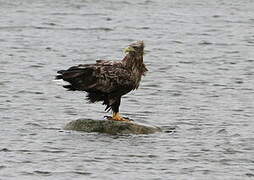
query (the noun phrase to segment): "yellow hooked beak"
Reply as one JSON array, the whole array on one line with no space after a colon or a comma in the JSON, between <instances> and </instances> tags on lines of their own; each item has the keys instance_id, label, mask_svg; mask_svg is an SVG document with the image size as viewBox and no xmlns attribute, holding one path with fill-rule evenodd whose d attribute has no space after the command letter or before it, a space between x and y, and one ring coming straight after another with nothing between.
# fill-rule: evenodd
<instances>
[{"instance_id":1,"label":"yellow hooked beak","mask_svg":"<svg viewBox=\"0 0 254 180\"><path fill-rule=\"evenodd\" d=\"M124 53L135 52L135 49L133 47L129 46L128 47L124 49Z\"/></svg>"}]
</instances>

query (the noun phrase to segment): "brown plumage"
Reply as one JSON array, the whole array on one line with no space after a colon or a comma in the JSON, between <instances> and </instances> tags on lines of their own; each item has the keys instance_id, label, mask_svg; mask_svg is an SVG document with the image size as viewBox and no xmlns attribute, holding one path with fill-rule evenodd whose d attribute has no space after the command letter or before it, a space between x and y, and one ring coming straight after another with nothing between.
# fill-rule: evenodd
<instances>
[{"instance_id":1,"label":"brown plumage","mask_svg":"<svg viewBox=\"0 0 254 180\"><path fill-rule=\"evenodd\" d=\"M132 90L137 89L141 80L142 75L148 70L143 62L144 46L143 41L138 41L132 44L131 44L125 49L126 55L121 61L115 61L97 60L95 64L84 64L76 66L70 67L69 69L65 70L58 71L59 75L56 76L56 79L63 79L71 84L63 86L69 90L87 91L87 99L92 103L102 101L105 106L106 104L106 110L112 109L113 113L112 120L117 120L128 121L119 115L119 108L122 96L126 94Z\"/></svg>"}]
</instances>

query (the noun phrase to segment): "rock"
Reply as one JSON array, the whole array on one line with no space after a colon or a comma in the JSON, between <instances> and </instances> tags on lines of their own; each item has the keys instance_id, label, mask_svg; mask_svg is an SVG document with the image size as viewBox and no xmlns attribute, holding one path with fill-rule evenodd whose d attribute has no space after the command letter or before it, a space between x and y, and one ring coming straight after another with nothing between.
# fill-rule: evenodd
<instances>
[{"instance_id":1,"label":"rock","mask_svg":"<svg viewBox=\"0 0 254 180\"><path fill-rule=\"evenodd\" d=\"M161 130L160 128L151 126L143 125L132 122L113 121L111 120L101 120L83 119L80 119L69 122L64 129L67 130L72 130L88 132L94 132L112 134L148 134L158 132L162 131Z\"/></svg>"}]
</instances>

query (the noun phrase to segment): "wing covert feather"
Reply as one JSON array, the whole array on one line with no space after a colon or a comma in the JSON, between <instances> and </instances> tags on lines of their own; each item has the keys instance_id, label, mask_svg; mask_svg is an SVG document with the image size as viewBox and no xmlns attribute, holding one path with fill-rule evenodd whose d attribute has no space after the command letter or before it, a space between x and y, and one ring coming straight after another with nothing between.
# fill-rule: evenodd
<instances>
[{"instance_id":1,"label":"wing covert feather","mask_svg":"<svg viewBox=\"0 0 254 180\"><path fill-rule=\"evenodd\" d=\"M131 73L123 67L115 65L103 65L105 66L100 66L96 67L96 69L93 74L96 76L97 81L94 86L93 89L96 90L103 92L109 93L123 88L124 89L132 89L132 85L133 83L131 79Z\"/></svg>"}]
</instances>

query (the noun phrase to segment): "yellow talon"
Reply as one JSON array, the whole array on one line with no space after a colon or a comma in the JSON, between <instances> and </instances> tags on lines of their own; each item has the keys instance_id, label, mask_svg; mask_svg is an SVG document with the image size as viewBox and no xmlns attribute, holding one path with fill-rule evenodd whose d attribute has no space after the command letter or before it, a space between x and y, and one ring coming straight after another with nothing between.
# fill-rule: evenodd
<instances>
[{"instance_id":1,"label":"yellow talon","mask_svg":"<svg viewBox=\"0 0 254 180\"><path fill-rule=\"evenodd\" d=\"M131 121L120 116L120 113L116 112L118 113L113 113L112 121L113 120L118 121L122 121L129 122Z\"/></svg>"},{"instance_id":2,"label":"yellow talon","mask_svg":"<svg viewBox=\"0 0 254 180\"><path fill-rule=\"evenodd\" d=\"M122 118L119 113L113 113L113 118L112 116L113 120L115 120L120 121Z\"/></svg>"}]
</instances>

